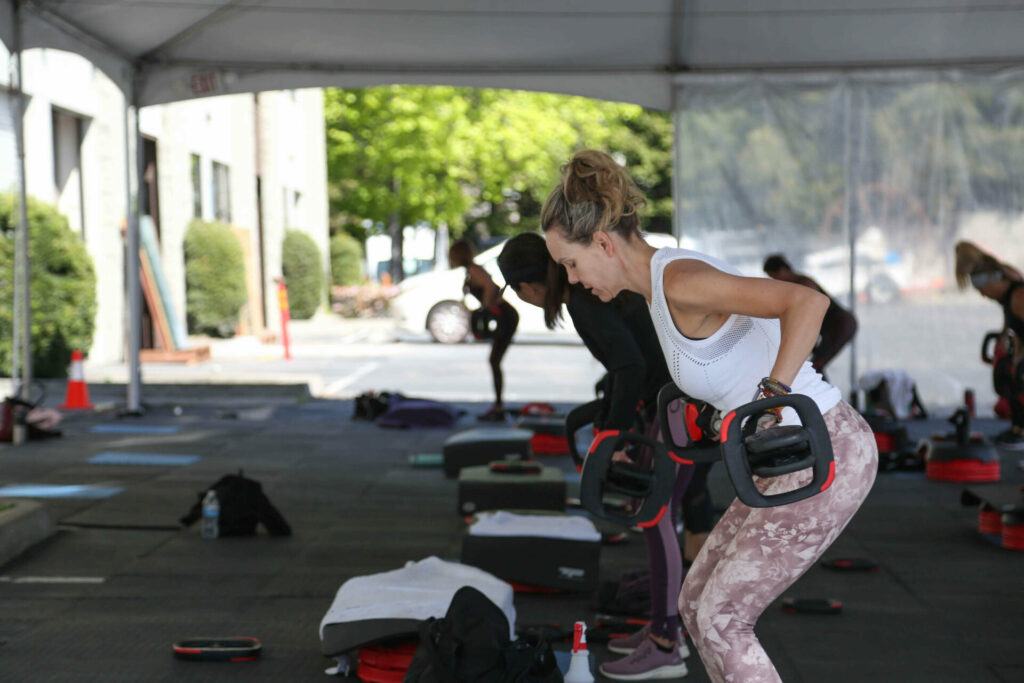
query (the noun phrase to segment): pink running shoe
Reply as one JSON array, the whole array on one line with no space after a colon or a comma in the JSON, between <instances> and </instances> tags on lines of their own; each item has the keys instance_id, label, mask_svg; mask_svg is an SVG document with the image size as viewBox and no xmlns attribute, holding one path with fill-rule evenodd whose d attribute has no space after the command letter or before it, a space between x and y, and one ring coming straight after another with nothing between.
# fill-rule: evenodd
<instances>
[{"instance_id":1,"label":"pink running shoe","mask_svg":"<svg viewBox=\"0 0 1024 683\"><path fill-rule=\"evenodd\" d=\"M631 654L641 644L646 640L649 640L649 635L652 630L649 623L640 630L628 636L610 639L607 644L607 648L610 652L618 654ZM691 655L685 639L682 634L681 627L677 637L678 649L680 657L685 659Z\"/></svg>"},{"instance_id":2,"label":"pink running shoe","mask_svg":"<svg viewBox=\"0 0 1024 683\"><path fill-rule=\"evenodd\" d=\"M651 639L647 638L632 653L617 661L603 664L599 667L600 674L612 680L635 681L676 679L687 675L688 670L676 647L666 653L658 648Z\"/></svg>"}]
</instances>

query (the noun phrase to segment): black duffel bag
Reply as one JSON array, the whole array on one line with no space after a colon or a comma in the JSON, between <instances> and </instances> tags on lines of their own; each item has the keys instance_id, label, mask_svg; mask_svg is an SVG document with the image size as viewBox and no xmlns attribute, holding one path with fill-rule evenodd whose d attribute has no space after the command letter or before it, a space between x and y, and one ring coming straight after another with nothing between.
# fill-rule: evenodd
<instances>
[{"instance_id":1,"label":"black duffel bag","mask_svg":"<svg viewBox=\"0 0 1024 683\"><path fill-rule=\"evenodd\" d=\"M421 624L419 645L402 683L561 683L563 678L557 666L550 644L542 639L535 645L519 641L511 642L509 623L502 610L477 589L467 586L456 591L444 617L440 619L430 618Z\"/></svg>"}]
</instances>

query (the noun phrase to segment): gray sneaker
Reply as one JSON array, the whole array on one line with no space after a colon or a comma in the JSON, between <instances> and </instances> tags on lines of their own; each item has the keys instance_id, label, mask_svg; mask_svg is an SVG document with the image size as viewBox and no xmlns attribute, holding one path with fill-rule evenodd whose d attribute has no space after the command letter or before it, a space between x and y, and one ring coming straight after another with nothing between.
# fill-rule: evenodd
<instances>
[{"instance_id":1,"label":"gray sneaker","mask_svg":"<svg viewBox=\"0 0 1024 683\"><path fill-rule=\"evenodd\" d=\"M608 679L631 681L675 679L686 676L688 672L686 665L676 648L668 652L661 651L651 639L647 637L632 653L617 661L603 664L599 667L599 672Z\"/></svg>"},{"instance_id":2,"label":"gray sneaker","mask_svg":"<svg viewBox=\"0 0 1024 683\"><path fill-rule=\"evenodd\" d=\"M639 630L629 636L612 638L608 641L607 648L610 652L618 654L631 654L643 641L648 639L651 629L650 622Z\"/></svg>"},{"instance_id":3,"label":"gray sneaker","mask_svg":"<svg viewBox=\"0 0 1024 683\"><path fill-rule=\"evenodd\" d=\"M1011 429L998 435L994 440L997 446L1009 450L1024 450L1024 435L1014 432Z\"/></svg>"},{"instance_id":4,"label":"gray sneaker","mask_svg":"<svg viewBox=\"0 0 1024 683\"><path fill-rule=\"evenodd\" d=\"M610 639L607 644L607 648L610 652L618 654L631 654L640 645L645 641L650 640L649 635L651 631L651 627L649 623L640 630L628 636ZM680 628L677 638L679 656L685 659L691 655L685 639L682 634L682 629Z\"/></svg>"}]
</instances>

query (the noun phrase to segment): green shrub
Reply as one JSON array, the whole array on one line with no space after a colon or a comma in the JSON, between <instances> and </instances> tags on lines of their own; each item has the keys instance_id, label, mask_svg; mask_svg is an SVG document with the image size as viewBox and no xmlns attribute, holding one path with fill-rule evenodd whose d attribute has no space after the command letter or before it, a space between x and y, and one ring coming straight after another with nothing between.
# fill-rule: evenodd
<instances>
[{"instance_id":1,"label":"green shrub","mask_svg":"<svg viewBox=\"0 0 1024 683\"><path fill-rule=\"evenodd\" d=\"M66 377L72 348L88 352L94 332L96 308L96 278L91 258L79 237L69 228L68 221L55 207L30 198L28 204L31 311L31 340L33 377L54 378ZM15 233L20 214L18 197L11 193L0 193L0 374L10 374L12 367L12 347L14 251Z\"/></svg>"},{"instance_id":2,"label":"green shrub","mask_svg":"<svg viewBox=\"0 0 1024 683\"><path fill-rule=\"evenodd\" d=\"M363 252L362 246L357 239L345 232L339 232L330 239L332 285L347 286L360 284L363 280L362 268Z\"/></svg>"},{"instance_id":3,"label":"green shrub","mask_svg":"<svg viewBox=\"0 0 1024 683\"><path fill-rule=\"evenodd\" d=\"M321 262L321 254L316 244L310 236L298 230L287 230L282 247L282 269L288 292L290 315L292 319L306 319L311 318L324 299L324 275Z\"/></svg>"},{"instance_id":4,"label":"green shrub","mask_svg":"<svg viewBox=\"0 0 1024 683\"><path fill-rule=\"evenodd\" d=\"M240 310L247 300L244 260L242 246L230 227L222 223L197 221L191 223L184 240L186 288L186 308L188 325L190 332L219 337L230 337L235 333Z\"/></svg>"}]
</instances>

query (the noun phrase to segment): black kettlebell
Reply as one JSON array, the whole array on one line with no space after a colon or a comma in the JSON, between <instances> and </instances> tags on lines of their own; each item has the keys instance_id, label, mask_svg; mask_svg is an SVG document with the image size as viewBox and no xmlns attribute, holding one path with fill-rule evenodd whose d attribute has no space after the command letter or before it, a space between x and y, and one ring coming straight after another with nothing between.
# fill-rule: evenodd
<instances>
[{"instance_id":1,"label":"black kettlebell","mask_svg":"<svg viewBox=\"0 0 1024 683\"><path fill-rule=\"evenodd\" d=\"M492 339L497 328L497 320L496 316L483 306L474 310L470 314L470 330L476 340L483 340Z\"/></svg>"},{"instance_id":2,"label":"black kettlebell","mask_svg":"<svg viewBox=\"0 0 1024 683\"><path fill-rule=\"evenodd\" d=\"M816 404L810 397L800 394L789 395L763 399L743 405L725 416L722 423L721 450L727 472L740 500L751 507L772 507L796 502L808 498L829 488L834 480L835 466L831 441L822 415ZM752 477L772 478L802 470L813 467L812 480L803 487L778 494L766 495L757 490ZM769 410L791 406L797 413L802 424L773 427L759 432L750 433L756 426L756 419Z\"/></svg>"},{"instance_id":3,"label":"black kettlebell","mask_svg":"<svg viewBox=\"0 0 1024 683\"><path fill-rule=\"evenodd\" d=\"M584 457L579 452L576 441L577 432L588 425L592 425L600 414L602 409L603 399L598 399L576 407L568 412L565 419L565 431L571 457L578 471L582 472L584 461Z\"/></svg>"},{"instance_id":4,"label":"black kettlebell","mask_svg":"<svg viewBox=\"0 0 1024 683\"><path fill-rule=\"evenodd\" d=\"M679 454L678 461L685 459L695 463L707 463L723 459L731 482L740 500L751 507L769 507L783 505L805 499L828 488L834 477L834 461L830 438L821 413L814 401L805 395L795 394L756 401L742 406L723 417L719 447L693 446L676 443L672 436L670 421L671 403L678 399L691 405L695 402L671 382L662 388L658 397L658 409L662 435L669 447ZM812 480L808 485L792 491L765 496L757 490L752 477L771 478L809 468L814 467ZM759 432L755 432L757 418L769 410L780 407L793 407L803 424L773 427Z\"/></svg>"},{"instance_id":5,"label":"black kettlebell","mask_svg":"<svg viewBox=\"0 0 1024 683\"><path fill-rule=\"evenodd\" d=\"M640 433L609 430L597 434L583 465L580 487L580 499L582 506L595 516L628 526L648 527L657 524L666 510L672 495L675 478L675 464L663 444ZM650 448L651 452L651 465L647 466L625 461L612 461L613 454L632 445ZM631 499L634 505L628 508L614 500L615 496Z\"/></svg>"}]
</instances>

